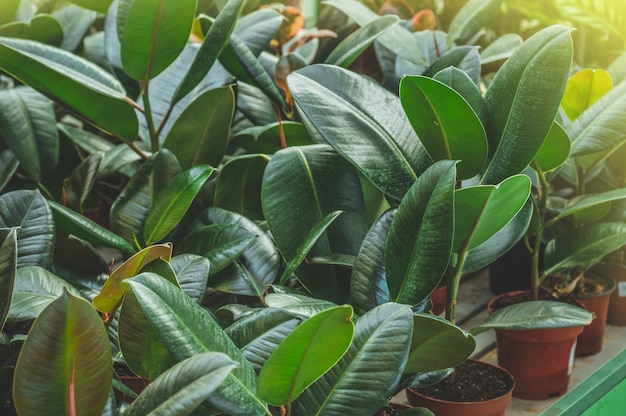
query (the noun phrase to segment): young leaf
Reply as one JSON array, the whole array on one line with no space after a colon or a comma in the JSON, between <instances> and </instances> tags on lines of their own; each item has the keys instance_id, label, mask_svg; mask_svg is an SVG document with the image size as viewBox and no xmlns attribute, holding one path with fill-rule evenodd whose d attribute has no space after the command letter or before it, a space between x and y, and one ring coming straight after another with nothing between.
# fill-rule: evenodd
<instances>
[{"instance_id":1,"label":"young leaf","mask_svg":"<svg viewBox=\"0 0 626 416\"><path fill-rule=\"evenodd\" d=\"M188 40L192 25L196 7L197 0L134 0L127 15L121 40L121 57L123 66L126 73L135 79L144 82L155 77L171 64L182 51Z\"/></svg>"},{"instance_id":2,"label":"young leaf","mask_svg":"<svg viewBox=\"0 0 626 416\"><path fill-rule=\"evenodd\" d=\"M435 161L444 159L461 160L457 167L458 179L467 179L473 177L481 171L487 158L488 150L486 134L481 122L468 103L455 90L440 82L424 76L407 76L400 81L400 100L407 116L429 155Z\"/></svg>"},{"instance_id":3,"label":"young leaf","mask_svg":"<svg viewBox=\"0 0 626 416\"><path fill-rule=\"evenodd\" d=\"M351 306L339 306L324 311L306 320L291 333L276 349L264 365L259 375L258 387L259 395L269 403L275 406L290 405L303 391L336 364L346 352L350 346L354 335L354 325L351 319L353 311Z\"/></svg>"},{"instance_id":4,"label":"young leaf","mask_svg":"<svg viewBox=\"0 0 626 416\"><path fill-rule=\"evenodd\" d=\"M124 280L137 275L143 267L152 261L160 258L167 261L171 260L172 250L172 243L168 243L150 246L137 253L127 260L109 276L99 294L93 298L93 303L95 308L102 312L109 313L113 311L122 299L128 284Z\"/></svg>"},{"instance_id":5,"label":"young leaf","mask_svg":"<svg viewBox=\"0 0 626 416\"><path fill-rule=\"evenodd\" d=\"M176 226L186 213L194 199L215 169L207 165L198 165L187 170L179 175L162 190L158 193L146 217L143 235L147 245L152 244L161 240Z\"/></svg>"},{"instance_id":6,"label":"young leaf","mask_svg":"<svg viewBox=\"0 0 626 416\"><path fill-rule=\"evenodd\" d=\"M613 87L613 82L610 75L606 70L600 69L583 69L575 74L568 80L561 103L563 109L570 120L576 120L586 109L590 107Z\"/></svg>"},{"instance_id":7,"label":"young leaf","mask_svg":"<svg viewBox=\"0 0 626 416\"><path fill-rule=\"evenodd\" d=\"M189 358L177 364L161 375L140 394L123 413L124 416L141 416L151 414L165 414L173 416L180 415L188 415L198 407L226 378L237 364L224 354L216 352L207 352Z\"/></svg>"},{"instance_id":8,"label":"young leaf","mask_svg":"<svg viewBox=\"0 0 626 416\"><path fill-rule=\"evenodd\" d=\"M89 303L66 292L43 311L33 325L19 355L13 381L13 397L17 411L21 414L32 415L45 413L62 415L93 414L102 414L110 393L112 376L111 351L107 334L101 319Z\"/></svg>"}]
</instances>

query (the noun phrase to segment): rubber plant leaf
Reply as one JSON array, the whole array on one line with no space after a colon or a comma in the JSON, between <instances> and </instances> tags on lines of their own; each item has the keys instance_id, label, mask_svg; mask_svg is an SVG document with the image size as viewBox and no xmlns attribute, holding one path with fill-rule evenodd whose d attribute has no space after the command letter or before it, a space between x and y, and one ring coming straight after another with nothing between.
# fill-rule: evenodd
<instances>
[{"instance_id":1,"label":"rubber plant leaf","mask_svg":"<svg viewBox=\"0 0 626 416\"><path fill-rule=\"evenodd\" d=\"M468 179L478 174L482 169L487 159L488 149L486 133L480 120L471 107L463 97L453 89L443 83L428 77L420 76L405 76L400 83L400 99L405 112L408 118L426 150L434 161L445 159L461 160L457 167L457 179Z\"/></svg>"},{"instance_id":2,"label":"rubber plant leaf","mask_svg":"<svg viewBox=\"0 0 626 416\"><path fill-rule=\"evenodd\" d=\"M65 292L67 292L75 296L81 296L77 290L64 280L43 268L36 266L25 266L17 269L15 277L9 313L7 317L7 322L22 322L35 319L48 305L59 297Z\"/></svg>"},{"instance_id":3,"label":"rubber plant leaf","mask_svg":"<svg viewBox=\"0 0 626 416\"><path fill-rule=\"evenodd\" d=\"M189 358L175 365L160 376L139 395L124 412L123 416L141 416L149 414L185 415L193 412L228 376L232 370L238 365L226 355L218 352L207 352Z\"/></svg>"},{"instance_id":4,"label":"rubber plant leaf","mask_svg":"<svg viewBox=\"0 0 626 416\"><path fill-rule=\"evenodd\" d=\"M570 229L548 242L544 258L546 274L552 274L561 271L569 270L577 266L587 269L597 263L604 257L626 244L626 225L622 222L614 223L594 223Z\"/></svg>"},{"instance_id":5,"label":"rubber plant leaf","mask_svg":"<svg viewBox=\"0 0 626 416\"><path fill-rule=\"evenodd\" d=\"M579 214L586 210L606 204L613 201L617 201L626 198L626 188L620 188L595 194L588 194L575 197L568 201L564 209L552 220L556 221L572 215Z\"/></svg>"},{"instance_id":6,"label":"rubber plant leaf","mask_svg":"<svg viewBox=\"0 0 626 416\"><path fill-rule=\"evenodd\" d=\"M563 127L555 121L553 124L544 142L536 155L533 163L533 167L541 172L548 172L554 170L567 161L571 147L571 142L567 133Z\"/></svg>"},{"instance_id":7,"label":"rubber plant leaf","mask_svg":"<svg viewBox=\"0 0 626 416\"><path fill-rule=\"evenodd\" d=\"M144 249L135 254L127 260L114 271L105 282L99 294L93 298L93 303L96 309L105 313L111 313L115 309L122 299L128 285L124 280L137 275L143 267L152 261L158 259L162 259L168 261L171 259L173 247L171 243L152 245Z\"/></svg>"},{"instance_id":8,"label":"rubber plant leaf","mask_svg":"<svg viewBox=\"0 0 626 416\"><path fill-rule=\"evenodd\" d=\"M223 412L235 416L258 416L268 414L267 406L257 395L256 374L241 352L209 313L175 286L156 274L144 273L128 281L129 285L157 333L175 359L180 361L205 352L222 352L239 364L216 390L207 396L211 404Z\"/></svg>"},{"instance_id":9,"label":"rubber plant leaf","mask_svg":"<svg viewBox=\"0 0 626 416\"><path fill-rule=\"evenodd\" d=\"M514 218L524 206L530 195L532 183L529 177L523 174L509 177L496 186L492 185L477 185L455 190L455 214L454 237L452 250L457 253L473 249L486 241L494 235Z\"/></svg>"},{"instance_id":10,"label":"rubber plant leaf","mask_svg":"<svg viewBox=\"0 0 626 416\"><path fill-rule=\"evenodd\" d=\"M289 75L288 84L299 111L326 141L383 192L396 199L400 200L419 176L432 162L423 148L404 113L399 98L372 80L342 68L320 64L306 67Z\"/></svg>"},{"instance_id":11,"label":"rubber plant leaf","mask_svg":"<svg viewBox=\"0 0 626 416\"><path fill-rule=\"evenodd\" d=\"M470 0L457 12L450 24L448 31L448 46L452 45L457 39L464 40L468 40L477 34L479 30L485 26L499 13L501 4L504 0Z\"/></svg>"},{"instance_id":12,"label":"rubber plant leaf","mask_svg":"<svg viewBox=\"0 0 626 416\"><path fill-rule=\"evenodd\" d=\"M595 316L590 312L580 307L563 302L551 301L533 301L514 304L500 309L488 317L478 326L473 328L470 332L474 335L493 329L517 330L584 326L590 324Z\"/></svg>"},{"instance_id":13,"label":"rubber plant leaf","mask_svg":"<svg viewBox=\"0 0 626 416\"><path fill-rule=\"evenodd\" d=\"M245 149L251 153L272 154L276 152L282 148L280 134L282 128L287 146L306 145L314 144L306 128L302 123L290 121L283 121L282 123L274 122L267 125L251 127L240 131L234 134L231 140L234 144Z\"/></svg>"},{"instance_id":14,"label":"rubber plant leaf","mask_svg":"<svg viewBox=\"0 0 626 416\"><path fill-rule=\"evenodd\" d=\"M336 364L346 352L350 346L354 335L354 324L351 319L353 314L352 306L336 306L307 319L282 341L266 362L259 375L258 386L259 395L270 404L275 406L290 405L304 390Z\"/></svg>"},{"instance_id":15,"label":"rubber plant leaf","mask_svg":"<svg viewBox=\"0 0 626 416\"><path fill-rule=\"evenodd\" d=\"M0 38L0 66L4 71L47 96L71 109L78 116L99 128L114 135L127 142L134 142L138 133L138 120L123 87L112 75L91 62L63 50L28 40Z\"/></svg>"},{"instance_id":16,"label":"rubber plant leaf","mask_svg":"<svg viewBox=\"0 0 626 416\"><path fill-rule=\"evenodd\" d=\"M121 58L123 67L126 73L136 80L145 82L153 78L174 62L185 46L190 35L196 8L197 0L134 0L126 17L121 40Z\"/></svg>"},{"instance_id":17,"label":"rubber plant leaf","mask_svg":"<svg viewBox=\"0 0 626 416\"><path fill-rule=\"evenodd\" d=\"M510 176L521 172L532 162L549 132L558 109L569 73L572 59L572 41L570 35L571 29L561 26L550 26L530 37L505 63L496 74L485 95L485 99L490 117L490 126L487 130L491 156L480 183L487 184L498 183ZM532 119L532 123L527 122Z\"/></svg>"},{"instance_id":18,"label":"rubber plant leaf","mask_svg":"<svg viewBox=\"0 0 626 416\"><path fill-rule=\"evenodd\" d=\"M102 13L107 13L109 7L114 0L71 0L71 2L84 8Z\"/></svg>"},{"instance_id":19,"label":"rubber plant leaf","mask_svg":"<svg viewBox=\"0 0 626 416\"><path fill-rule=\"evenodd\" d=\"M0 231L0 332L3 329L8 315L14 286L15 276L17 268L17 234L18 228L1 228Z\"/></svg>"},{"instance_id":20,"label":"rubber plant leaf","mask_svg":"<svg viewBox=\"0 0 626 416\"><path fill-rule=\"evenodd\" d=\"M509 33L501 36L496 39L481 51L481 65L484 65L508 59L513 53L513 52L523 44L523 39L519 34L513 33Z\"/></svg>"},{"instance_id":21,"label":"rubber plant leaf","mask_svg":"<svg viewBox=\"0 0 626 416\"><path fill-rule=\"evenodd\" d=\"M268 306L283 309L297 316L309 318L327 309L335 307L335 303L321 299L313 298L303 295L295 293L270 293L264 298Z\"/></svg>"},{"instance_id":22,"label":"rubber plant leaf","mask_svg":"<svg viewBox=\"0 0 626 416\"><path fill-rule=\"evenodd\" d=\"M9 192L0 196L0 228L20 227L18 234L18 268L32 265L47 268L51 267L55 244L55 231L53 215L46 199L36 190L28 190L23 189Z\"/></svg>"},{"instance_id":23,"label":"rubber plant leaf","mask_svg":"<svg viewBox=\"0 0 626 416\"><path fill-rule=\"evenodd\" d=\"M413 334L409 354L404 373L424 373L454 367L462 363L473 353L476 346L476 341L472 335L446 320L433 315L419 314L413 314Z\"/></svg>"},{"instance_id":24,"label":"rubber plant leaf","mask_svg":"<svg viewBox=\"0 0 626 416\"><path fill-rule=\"evenodd\" d=\"M105 328L98 314L87 301L65 292L42 312L34 323L22 348L15 367L13 382L13 397L16 409L21 414L35 415L42 414L75 415L79 414L92 415L101 415L109 398L113 372L111 357L111 349Z\"/></svg>"},{"instance_id":25,"label":"rubber plant leaf","mask_svg":"<svg viewBox=\"0 0 626 416\"><path fill-rule=\"evenodd\" d=\"M164 238L180 221L186 213L197 194L198 194L214 170L211 166L205 165L197 165L185 171L176 177L163 189L156 195L146 218L144 228L144 238L147 245L157 242Z\"/></svg>"},{"instance_id":26,"label":"rubber plant leaf","mask_svg":"<svg viewBox=\"0 0 626 416\"><path fill-rule=\"evenodd\" d=\"M216 61L227 44L229 39L242 12L246 0L228 0L215 19L204 37L203 42L187 73L175 91L172 101L172 106L178 102L198 85L207 74Z\"/></svg>"},{"instance_id":27,"label":"rubber plant leaf","mask_svg":"<svg viewBox=\"0 0 626 416\"><path fill-rule=\"evenodd\" d=\"M425 299L436 287L447 269L452 246L454 230L454 189L456 181L456 161L442 160L434 164L416 181L400 204L391 225L385 250L385 264L389 289L392 301L414 305Z\"/></svg>"},{"instance_id":28,"label":"rubber plant leaf","mask_svg":"<svg viewBox=\"0 0 626 416\"><path fill-rule=\"evenodd\" d=\"M330 415L336 416L350 414L360 415L373 414L386 404L389 397L393 395L399 382L408 354L411 341L412 325L412 313L409 306L389 302L376 307L362 316L355 322L354 339L351 346L340 361L302 394L295 402L293 408L295 414L306 414L311 416ZM354 391L359 391L358 401L353 399ZM380 345L384 345L385 354L380 353ZM376 373L376 377L370 376Z\"/></svg>"},{"instance_id":29,"label":"rubber plant leaf","mask_svg":"<svg viewBox=\"0 0 626 416\"><path fill-rule=\"evenodd\" d=\"M592 69L588 68L582 70L571 76L567 83L566 88L561 103L563 109L570 120L575 120L588 108L592 105L605 94L613 88L613 82L609 73L603 69Z\"/></svg>"},{"instance_id":30,"label":"rubber plant leaf","mask_svg":"<svg viewBox=\"0 0 626 416\"><path fill-rule=\"evenodd\" d=\"M124 239L88 218L64 206L53 201L48 201L53 214L56 226L68 233L91 243L102 246L118 249L128 254L134 254L137 250Z\"/></svg>"},{"instance_id":31,"label":"rubber plant leaf","mask_svg":"<svg viewBox=\"0 0 626 416\"><path fill-rule=\"evenodd\" d=\"M64 32L63 28L57 19L49 14L41 13L34 16L28 21L16 21L0 26L0 36L18 38L31 40L57 47L61 46L64 39Z\"/></svg>"},{"instance_id":32,"label":"rubber plant leaf","mask_svg":"<svg viewBox=\"0 0 626 416\"><path fill-rule=\"evenodd\" d=\"M469 104L480 120L483 126L486 126L488 122L488 111L481 92L476 84L472 80L467 73L460 69L453 66L448 67L448 68L441 70L434 75L433 79L439 81L455 90Z\"/></svg>"}]
</instances>

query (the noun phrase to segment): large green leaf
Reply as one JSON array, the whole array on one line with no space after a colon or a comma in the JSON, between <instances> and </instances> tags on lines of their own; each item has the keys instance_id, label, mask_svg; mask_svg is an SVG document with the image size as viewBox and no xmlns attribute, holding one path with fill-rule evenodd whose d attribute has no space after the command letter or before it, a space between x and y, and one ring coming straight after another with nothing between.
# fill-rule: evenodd
<instances>
[{"instance_id":1,"label":"large green leaf","mask_svg":"<svg viewBox=\"0 0 626 416\"><path fill-rule=\"evenodd\" d=\"M485 319L480 325L473 328L470 332L475 335L490 329L522 330L529 329L571 327L587 325L594 319L594 315L583 308L563 302L551 301L531 301L519 303L500 309Z\"/></svg>"},{"instance_id":2,"label":"large green leaf","mask_svg":"<svg viewBox=\"0 0 626 416\"><path fill-rule=\"evenodd\" d=\"M480 55L481 59L481 65L484 65L508 59L513 53L513 52L523 44L523 39L518 33L508 33L499 37L482 50Z\"/></svg>"},{"instance_id":3,"label":"large green leaf","mask_svg":"<svg viewBox=\"0 0 626 416\"><path fill-rule=\"evenodd\" d=\"M65 292L68 292L75 296L80 296L79 292L63 279L40 267L35 266L18 267L15 277L11 302L8 318L8 321L13 322L27 321L34 319L52 302Z\"/></svg>"},{"instance_id":4,"label":"large green leaf","mask_svg":"<svg viewBox=\"0 0 626 416\"><path fill-rule=\"evenodd\" d=\"M283 340L294 331L301 321L297 319L290 319L290 320L280 323L262 333L256 338L252 340L241 348L244 355L256 372L259 372L269 357Z\"/></svg>"},{"instance_id":5,"label":"large green leaf","mask_svg":"<svg viewBox=\"0 0 626 416\"><path fill-rule=\"evenodd\" d=\"M567 203L554 219L555 220L559 220L572 215L578 214L585 210L593 208L614 201L620 200L626 198L626 188L619 188L617 189L595 194L588 194L573 198L567 201Z\"/></svg>"},{"instance_id":6,"label":"large green leaf","mask_svg":"<svg viewBox=\"0 0 626 416\"><path fill-rule=\"evenodd\" d=\"M448 45L450 45L458 39L463 40L468 40L477 34L480 29L491 21L499 12L501 4L503 0L470 0L459 10L453 19L448 29Z\"/></svg>"},{"instance_id":7,"label":"large green leaf","mask_svg":"<svg viewBox=\"0 0 626 416\"><path fill-rule=\"evenodd\" d=\"M390 296L386 278L384 263L384 256L385 244L390 226L396 211L388 210L379 217L371 227L366 236L354 263L350 280L350 287L351 303L354 307L357 314L361 315L377 306L390 300Z\"/></svg>"},{"instance_id":8,"label":"large green leaf","mask_svg":"<svg viewBox=\"0 0 626 416\"><path fill-rule=\"evenodd\" d=\"M46 415L50 414L65 415L101 415L109 396L112 379L112 370L111 351L105 328L99 316L89 303L66 292L43 311L33 325L23 346L15 368L13 384L13 396L16 409L20 414L31 415Z\"/></svg>"},{"instance_id":9,"label":"large green leaf","mask_svg":"<svg viewBox=\"0 0 626 416\"><path fill-rule=\"evenodd\" d=\"M400 380L402 370L406 362L411 341L412 327L411 309L407 306L391 303L386 303L370 311L358 319L355 325L354 340L348 351L336 366L306 390L294 404L294 414L341 416L347 414L362 415L373 414L385 404L394 391ZM358 399L355 401L355 391L358 391Z\"/></svg>"},{"instance_id":10,"label":"large green leaf","mask_svg":"<svg viewBox=\"0 0 626 416\"><path fill-rule=\"evenodd\" d=\"M54 222L51 210L46 200L38 191L24 190L16 190L0 196L0 228L20 227L18 234L18 267L33 265L41 266L47 268L51 265L55 243L55 233Z\"/></svg>"},{"instance_id":11,"label":"large green leaf","mask_svg":"<svg viewBox=\"0 0 626 416\"><path fill-rule=\"evenodd\" d=\"M262 180L265 169L269 160L268 156L260 154L252 154L250 155L243 155L230 159L221 169L217 180L214 197L215 206L238 213L254 220L264 220L260 199Z\"/></svg>"},{"instance_id":12,"label":"large green leaf","mask_svg":"<svg viewBox=\"0 0 626 416\"><path fill-rule=\"evenodd\" d=\"M187 169L199 164L207 164L213 166L218 166L226 152L230 133L230 129L235 107L235 99L232 87L223 87L217 89L206 91L194 99L178 118L170 130L162 146L175 154L182 168Z\"/></svg>"},{"instance_id":13,"label":"large green leaf","mask_svg":"<svg viewBox=\"0 0 626 416\"><path fill-rule=\"evenodd\" d=\"M137 80L146 81L153 78L160 73L173 62L182 51L188 40L192 25L196 7L197 0L134 0L126 17L121 43L121 56L123 67L127 74Z\"/></svg>"},{"instance_id":14,"label":"large green leaf","mask_svg":"<svg viewBox=\"0 0 626 416\"><path fill-rule=\"evenodd\" d=\"M481 66L480 65L480 56L478 52L478 48L473 46L459 46L450 49L435 60L423 73L424 76L432 77L438 72L452 66L460 69L467 74L470 79L478 86L480 85Z\"/></svg>"},{"instance_id":15,"label":"large green leaf","mask_svg":"<svg viewBox=\"0 0 626 416\"><path fill-rule=\"evenodd\" d=\"M63 29L57 19L47 14L42 13L34 16L28 21L16 21L0 26L0 36L27 39L55 46L60 46L64 37Z\"/></svg>"},{"instance_id":16,"label":"large green leaf","mask_svg":"<svg viewBox=\"0 0 626 416\"><path fill-rule=\"evenodd\" d=\"M88 32L95 22L97 15L96 11L86 9L86 8L74 5L68 5L54 11L53 16L58 20L62 27L63 33L63 41L60 48L70 51L75 51L78 47L82 45L83 40L87 41Z\"/></svg>"},{"instance_id":17,"label":"large green leaf","mask_svg":"<svg viewBox=\"0 0 626 416\"><path fill-rule=\"evenodd\" d=\"M482 169L487 158L488 150L486 134L481 122L475 112L460 94L450 87L434 79L422 76L407 76L400 81L400 100L407 116L429 155L435 161L444 159L461 160L457 167L457 175L459 179L468 179L478 174Z\"/></svg>"},{"instance_id":18,"label":"large green leaf","mask_svg":"<svg viewBox=\"0 0 626 416\"><path fill-rule=\"evenodd\" d=\"M211 265L208 259L191 254L184 254L173 257L169 263L174 272L180 286L186 294L197 302L201 303L205 293Z\"/></svg>"},{"instance_id":19,"label":"large green leaf","mask_svg":"<svg viewBox=\"0 0 626 416\"><path fill-rule=\"evenodd\" d=\"M294 316L289 312L279 308L267 307L258 309L239 319L225 329L227 334L240 349L275 326L294 319Z\"/></svg>"},{"instance_id":20,"label":"large green leaf","mask_svg":"<svg viewBox=\"0 0 626 416\"><path fill-rule=\"evenodd\" d=\"M131 245L125 240L100 225L62 205L58 204L53 201L47 201L53 211L56 226L68 233L91 243L107 247L116 248L126 253L132 254L136 252L136 248Z\"/></svg>"},{"instance_id":21,"label":"large green leaf","mask_svg":"<svg viewBox=\"0 0 626 416\"><path fill-rule=\"evenodd\" d=\"M273 405L278 406L285 404L290 405L303 391L335 365L346 352L351 345L354 333L354 325L351 319L353 311L351 306L339 306L324 311L306 320L293 331L276 349L268 359L259 374L258 387L259 395Z\"/></svg>"},{"instance_id":22,"label":"large green leaf","mask_svg":"<svg viewBox=\"0 0 626 416\"><path fill-rule=\"evenodd\" d=\"M55 171L59 156L59 140L56 125L56 119L52 102L29 87L17 87L13 89L0 90L0 128L3 138L30 178L39 183L53 175Z\"/></svg>"},{"instance_id":23,"label":"large green leaf","mask_svg":"<svg viewBox=\"0 0 626 416\"><path fill-rule=\"evenodd\" d=\"M445 84L453 89L461 95L474 111L480 120L483 126L488 126L488 111L481 92L480 92L479 88L472 80L467 73L460 69L453 66L451 66L436 73L433 78Z\"/></svg>"},{"instance_id":24,"label":"large green leaf","mask_svg":"<svg viewBox=\"0 0 626 416\"><path fill-rule=\"evenodd\" d=\"M176 360L181 361L198 354L211 351L224 353L239 364L229 375L219 388L208 396L208 400L216 407L227 414L246 416L267 414L268 410L256 393L256 375L239 350L212 317L199 305L186 295L178 288L156 274L142 274L128 282L147 316L172 355Z\"/></svg>"},{"instance_id":25,"label":"large green leaf","mask_svg":"<svg viewBox=\"0 0 626 416\"><path fill-rule=\"evenodd\" d=\"M436 163L424 173L412 187L400 204L391 225L385 250L385 264L391 299L400 303L417 304L427 297L435 288L443 276L447 268L452 246L454 230L454 190L456 179L454 161L443 160Z\"/></svg>"},{"instance_id":26,"label":"large green leaf","mask_svg":"<svg viewBox=\"0 0 626 416\"><path fill-rule=\"evenodd\" d=\"M312 65L289 75L287 82L300 112L334 149L355 166L379 189L396 199L401 199L412 184L431 162L405 116L398 98L370 79L341 68L325 65Z\"/></svg>"},{"instance_id":27,"label":"large green leaf","mask_svg":"<svg viewBox=\"0 0 626 416\"><path fill-rule=\"evenodd\" d=\"M580 71L575 74L568 80L561 104L563 109L570 120L575 120L586 110L605 94L613 88L613 82L609 73L603 69L591 69L587 68Z\"/></svg>"},{"instance_id":28,"label":"large green leaf","mask_svg":"<svg viewBox=\"0 0 626 416\"><path fill-rule=\"evenodd\" d=\"M68 107L79 116L98 127L117 136L126 141L131 142L135 140L138 130L138 121L133 108L129 102L120 83L106 71L86 60L62 50L35 42L16 39L0 38L0 68L24 83Z\"/></svg>"},{"instance_id":29,"label":"large green leaf","mask_svg":"<svg viewBox=\"0 0 626 416\"><path fill-rule=\"evenodd\" d=\"M283 149L273 155L265 171L261 194L263 211L273 237L285 260L289 263L300 255L310 232L330 213L340 210L344 213L328 228L309 252L310 257L330 255L330 253L356 255L366 232L366 220L360 182L355 170L327 145L314 145ZM319 296L330 299L338 299L340 295L334 271L331 266L304 264L295 272L299 279L308 289Z\"/></svg>"},{"instance_id":30,"label":"large green leaf","mask_svg":"<svg viewBox=\"0 0 626 416\"><path fill-rule=\"evenodd\" d=\"M17 159L13 153L8 149L4 149L6 150L0 151L0 190L1 192L13 176L17 170L19 163Z\"/></svg>"},{"instance_id":31,"label":"large green leaf","mask_svg":"<svg viewBox=\"0 0 626 416\"><path fill-rule=\"evenodd\" d=\"M116 269L106 281L99 294L93 298L93 303L96 308L102 312L109 313L113 311L121 301L124 294L127 288L128 284L125 280L137 275L144 266L157 259L170 260L172 253L172 243L167 243L150 246L140 251L132 256Z\"/></svg>"},{"instance_id":32,"label":"large green leaf","mask_svg":"<svg viewBox=\"0 0 626 416\"><path fill-rule=\"evenodd\" d=\"M458 253L473 249L488 240L513 219L520 211L527 201L531 191L531 182L528 176L520 174L508 178L496 186L492 185L479 185L463 188L456 191L455 200L455 217L453 251Z\"/></svg>"},{"instance_id":33,"label":"large green leaf","mask_svg":"<svg viewBox=\"0 0 626 416\"><path fill-rule=\"evenodd\" d=\"M535 157L533 164L534 169L544 172L548 172L557 168L567 161L570 152L571 146L570 138L561 125L556 122L554 122L544 142Z\"/></svg>"},{"instance_id":34,"label":"large green leaf","mask_svg":"<svg viewBox=\"0 0 626 416\"><path fill-rule=\"evenodd\" d=\"M2 331L8 315L13 291L15 276L17 268L17 228L7 229L3 227L0 231L0 331Z\"/></svg>"},{"instance_id":35,"label":"large green leaf","mask_svg":"<svg viewBox=\"0 0 626 416\"><path fill-rule=\"evenodd\" d=\"M368 23L348 36L338 45L333 49L324 62L328 64L339 66L346 68L350 66L358 57L368 47L391 26L397 23L400 20L394 15L385 15L374 20Z\"/></svg>"},{"instance_id":36,"label":"large green leaf","mask_svg":"<svg viewBox=\"0 0 626 416\"><path fill-rule=\"evenodd\" d=\"M490 126L487 131L490 144L491 159L480 182L493 184L498 183L510 175L519 173L531 163L548 134L559 106L569 73L572 57L572 41L570 37L571 29L560 26L552 26L538 32L526 41L507 61L496 74L485 95L485 99L490 117Z\"/></svg>"},{"instance_id":37,"label":"large green leaf","mask_svg":"<svg viewBox=\"0 0 626 416\"><path fill-rule=\"evenodd\" d=\"M467 359L474 351L476 344L474 337L460 328L446 320L432 315L416 314L413 317L413 333L410 351L404 373L423 373L457 366Z\"/></svg>"},{"instance_id":38,"label":"large green leaf","mask_svg":"<svg viewBox=\"0 0 626 416\"><path fill-rule=\"evenodd\" d=\"M178 87L172 101L175 104L197 86L207 74L228 42L228 40L243 9L246 0L229 0L225 5L212 23L195 58L183 80Z\"/></svg>"},{"instance_id":39,"label":"large green leaf","mask_svg":"<svg viewBox=\"0 0 626 416\"><path fill-rule=\"evenodd\" d=\"M620 222L616 223L597 223L571 229L558 236L547 244L544 258L546 274L551 274L578 266L588 268L599 262L602 258L626 244L626 224Z\"/></svg>"},{"instance_id":40,"label":"large green leaf","mask_svg":"<svg viewBox=\"0 0 626 416\"><path fill-rule=\"evenodd\" d=\"M207 165L198 165L187 170L179 175L162 190L157 194L155 199L145 220L144 237L146 244L151 244L159 241L165 237L180 221L186 213L194 199L215 169Z\"/></svg>"},{"instance_id":41,"label":"large green leaf","mask_svg":"<svg viewBox=\"0 0 626 416\"><path fill-rule=\"evenodd\" d=\"M298 145L305 145L314 144L305 127L302 123L290 121L284 121L261 126L254 126L240 131L231 138L232 142L252 153L272 154L279 150L283 147L281 143L281 130L284 135L284 139L288 147Z\"/></svg>"},{"instance_id":42,"label":"large green leaf","mask_svg":"<svg viewBox=\"0 0 626 416\"><path fill-rule=\"evenodd\" d=\"M321 299L313 298L296 293L269 293L265 298L266 304L271 307L281 308L295 315L305 318L311 317L324 310L337 306L335 303Z\"/></svg>"},{"instance_id":43,"label":"large green leaf","mask_svg":"<svg viewBox=\"0 0 626 416\"><path fill-rule=\"evenodd\" d=\"M91 154L79 163L67 178L63 180L64 201L66 205L80 212L83 212L83 205L94 185L96 181L100 165L104 157L104 152L96 152Z\"/></svg>"},{"instance_id":44,"label":"large green leaf","mask_svg":"<svg viewBox=\"0 0 626 416\"><path fill-rule=\"evenodd\" d=\"M124 412L124 416L143 416L148 414L178 416L188 415L200 405L226 378L237 364L224 354L216 352L207 352L189 358L177 364L159 377L142 392Z\"/></svg>"}]
</instances>

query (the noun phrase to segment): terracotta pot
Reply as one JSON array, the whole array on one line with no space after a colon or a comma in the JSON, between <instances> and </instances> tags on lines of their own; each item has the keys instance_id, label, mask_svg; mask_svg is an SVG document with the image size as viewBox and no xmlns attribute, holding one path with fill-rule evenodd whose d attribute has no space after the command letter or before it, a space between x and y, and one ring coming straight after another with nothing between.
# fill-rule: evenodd
<instances>
[{"instance_id":1,"label":"terracotta pot","mask_svg":"<svg viewBox=\"0 0 626 416\"><path fill-rule=\"evenodd\" d=\"M626 325L626 265L606 263L601 263L593 267L593 270L612 277L616 282L617 289L611 294L607 314L607 323L622 326Z\"/></svg>"},{"instance_id":2,"label":"terracotta pot","mask_svg":"<svg viewBox=\"0 0 626 416\"><path fill-rule=\"evenodd\" d=\"M439 315L445 312L446 308L447 286L439 286L431 293L430 298L432 305L432 310L435 315Z\"/></svg>"},{"instance_id":3,"label":"terracotta pot","mask_svg":"<svg viewBox=\"0 0 626 416\"><path fill-rule=\"evenodd\" d=\"M593 312L596 316L592 323L584 328L582 333L578 336L575 354L576 357L586 356L596 354L600 352L603 344L604 330L605 330L610 298L616 287L615 280L608 276L596 273L595 277L602 280L604 286L608 288L603 292L599 294L582 296L576 295L574 298L580 302L588 311Z\"/></svg>"},{"instance_id":4,"label":"terracotta pot","mask_svg":"<svg viewBox=\"0 0 626 416\"><path fill-rule=\"evenodd\" d=\"M457 402L442 400L424 395L416 389L411 388L407 388L406 392L409 403L414 406L427 408L433 412L436 416L504 416L507 408L512 398L512 391L515 384L513 377L509 372L502 368L488 363L475 361L480 364L486 366L496 369L506 375L510 380L511 388L504 394L493 399L480 402Z\"/></svg>"},{"instance_id":5,"label":"terracotta pot","mask_svg":"<svg viewBox=\"0 0 626 416\"><path fill-rule=\"evenodd\" d=\"M524 330L496 330L498 364L509 371L515 379L517 385L513 391L513 397L532 400L542 400L561 395L567 391L571 372L573 366L576 343L578 335L582 332L583 326L563 328ZM497 296L489 302L488 309L491 314L494 310L493 305L496 299L502 296L513 296L521 292L513 292Z\"/></svg>"}]
</instances>

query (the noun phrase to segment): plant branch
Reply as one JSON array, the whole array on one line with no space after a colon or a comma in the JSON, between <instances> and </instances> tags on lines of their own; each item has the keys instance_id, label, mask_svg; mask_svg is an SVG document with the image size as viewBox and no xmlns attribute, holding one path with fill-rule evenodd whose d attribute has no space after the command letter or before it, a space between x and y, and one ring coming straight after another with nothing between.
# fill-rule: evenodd
<instances>
[{"instance_id":1,"label":"plant branch","mask_svg":"<svg viewBox=\"0 0 626 416\"><path fill-rule=\"evenodd\" d=\"M158 133L155 127L151 107L149 95L149 81L142 81L141 84L141 94L144 104L145 110L144 114L146 121L150 138L151 148L151 152L156 153L159 149L159 144Z\"/></svg>"},{"instance_id":2,"label":"plant branch","mask_svg":"<svg viewBox=\"0 0 626 416\"><path fill-rule=\"evenodd\" d=\"M467 247L469 243L469 238L460 251L456 264L448 276L447 281L447 291L446 314L446 319L455 325L456 317L456 307L459 287L463 268L468 253Z\"/></svg>"}]
</instances>

